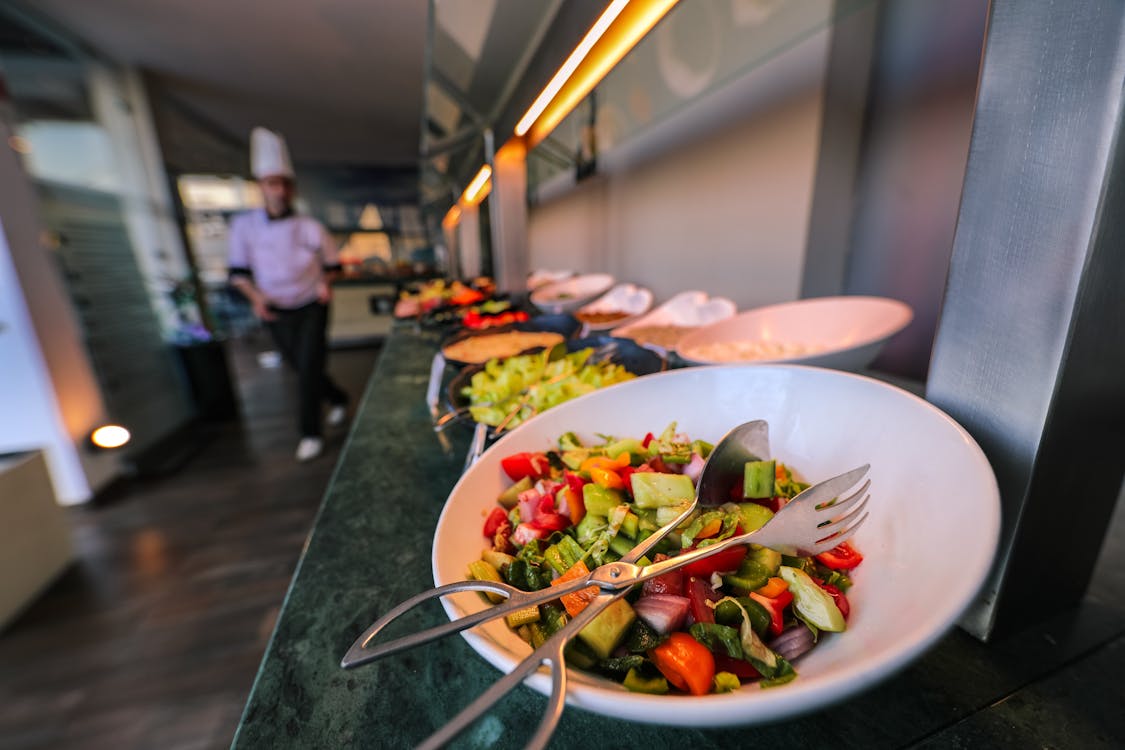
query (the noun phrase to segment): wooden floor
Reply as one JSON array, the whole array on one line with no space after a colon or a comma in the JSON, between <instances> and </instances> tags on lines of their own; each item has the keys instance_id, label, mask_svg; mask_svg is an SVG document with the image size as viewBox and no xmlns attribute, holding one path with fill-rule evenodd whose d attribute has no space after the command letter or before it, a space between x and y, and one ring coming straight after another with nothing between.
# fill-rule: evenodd
<instances>
[{"instance_id":1,"label":"wooden floor","mask_svg":"<svg viewBox=\"0 0 1125 750\"><path fill-rule=\"evenodd\" d=\"M231 345L232 364L238 376L242 423L206 427L199 449L174 472L163 477L129 480L94 505L68 510L79 560L31 607L0 635L0 749L52 748L177 750L228 747L301 549L346 436L346 427L327 432L327 452L315 461L299 465L292 456L296 443L294 379L286 370L259 368L255 354L270 346L261 334ZM377 357L378 347L332 352L330 372L357 404Z\"/></svg>"}]
</instances>

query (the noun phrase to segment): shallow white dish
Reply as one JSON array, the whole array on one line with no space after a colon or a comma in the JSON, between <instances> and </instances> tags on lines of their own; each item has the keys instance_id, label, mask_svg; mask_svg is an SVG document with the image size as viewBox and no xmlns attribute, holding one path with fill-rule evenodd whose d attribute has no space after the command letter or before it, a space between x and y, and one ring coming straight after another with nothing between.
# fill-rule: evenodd
<instances>
[{"instance_id":1,"label":"shallow white dish","mask_svg":"<svg viewBox=\"0 0 1125 750\"><path fill-rule=\"evenodd\" d=\"M729 318L735 314L737 307L731 300L723 297L712 297L702 291L694 290L679 293L647 314L628 323L613 329L610 334L618 337L631 338L630 332L637 328L651 326L675 326L687 328L695 328L714 323ZM645 342L637 342L644 346L664 354L668 353L668 348Z\"/></svg>"},{"instance_id":2,"label":"shallow white dish","mask_svg":"<svg viewBox=\"0 0 1125 750\"><path fill-rule=\"evenodd\" d=\"M870 461L870 517L853 540L866 559L855 572L848 632L832 635L795 664L800 677L788 685L766 691L751 685L733 693L700 697L639 695L601 678L572 670L567 702L598 713L641 722L710 727L765 722L819 708L870 687L920 655L954 624L987 574L997 543L1000 518L998 489L991 468L978 446L958 425L932 405L893 386L861 376L817 368L771 365L735 365L684 369L638 378L560 405L506 435L483 455L452 490L439 520L433 543L433 574L437 586L464 579L468 563L478 557L484 544L479 528L505 484L499 460L514 452L545 449L569 429L592 441L595 433L631 436L660 431L673 420L689 436L714 441L740 422L763 417L770 422L773 457L790 464L814 482ZM508 671L531 650L500 621L465 632L464 637L478 653L502 671ZM485 607L477 594L460 594L442 601L451 619ZM549 677L542 671L527 682L544 695L550 691ZM934 563L933 550L956 562L956 570Z\"/></svg>"},{"instance_id":3,"label":"shallow white dish","mask_svg":"<svg viewBox=\"0 0 1125 750\"><path fill-rule=\"evenodd\" d=\"M807 299L752 309L717 323L702 327L682 337L675 347L676 353L687 362L698 364L721 364L739 360L732 356L722 356L719 351L751 341L760 350L740 359L746 361L806 364L845 370L859 370L869 364L877 355L889 338L906 327L914 317L910 306L897 300L877 297L841 296Z\"/></svg>"},{"instance_id":4,"label":"shallow white dish","mask_svg":"<svg viewBox=\"0 0 1125 750\"><path fill-rule=\"evenodd\" d=\"M619 312L627 313L627 317L604 323L582 322L588 331L599 331L619 326L647 312L651 308L653 301L652 292L646 288L629 283L623 283L615 286L605 294L577 310L577 315L581 321L582 313L596 313Z\"/></svg>"},{"instance_id":5,"label":"shallow white dish","mask_svg":"<svg viewBox=\"0 0 1125 750\"><path fill-rule=\"evenodd\" d=\"M563 280L574 276L574 271L566 269L552 270L554 269L537 269L529 274L527 284L527 290L532 291L547 284Z\"/></svg>"},{"instance_id":6,"label":"shallow white dish","mask_svg":"<svg viewBox=\"0 0 1125 750\"><path fill-rule=\"evenodd\" d=\"M559 313L572 312L608 291L613 285L615 280L613 276L599 273L577 276L546 284L534 290L530 296L531 303L546 313Z\"/></svg>"}]
</instances>

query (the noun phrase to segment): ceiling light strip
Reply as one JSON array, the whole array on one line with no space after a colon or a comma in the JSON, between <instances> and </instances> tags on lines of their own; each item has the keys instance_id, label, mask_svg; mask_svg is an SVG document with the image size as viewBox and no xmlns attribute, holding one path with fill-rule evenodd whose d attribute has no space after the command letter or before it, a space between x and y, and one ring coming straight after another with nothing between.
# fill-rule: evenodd
<instances>
[{"instance_id":1,"label":"ceiling light strip","mask_svg":"<svg viewBox=\"0 0 1125 750\"><path fill-rule=\"evenodd\" d=\"M579 65L572 71L570 76L558 89L549 103L530 126L524 136L528 146L533 147L542 141L602 80L676 4L679 0L631 0L625 8L619 11L614 21L587 52Z\"/></svg>"},{"instance_id":2,"label":"ceiling light strip","mask_svg":"<svg viewBox=\"0 0 1125 750\"><path fill-rule=\"evenodd\" d=\"M465 190L461 197L461 203L468 206L476 205L487 196L491 186L490 181L492 173L492 168L487 164L482 166L476 175Z\"/></svg>"},{"instance_id":3,"label":"ceiling light strip","mask_svg":"<svg viewBox=\"0 0 1125 750\"><path fill-rule=\"evenodd\" d=\"M630 0L613 0L556 73L515 127L515 135L524 136L593 47L628 4Z\"/></svg>"}]
</instances>

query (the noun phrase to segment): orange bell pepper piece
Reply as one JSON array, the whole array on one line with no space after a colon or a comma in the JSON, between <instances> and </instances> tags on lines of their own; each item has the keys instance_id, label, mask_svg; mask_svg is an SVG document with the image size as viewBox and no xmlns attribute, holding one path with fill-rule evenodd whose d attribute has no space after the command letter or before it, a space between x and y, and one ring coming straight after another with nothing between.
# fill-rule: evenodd
<instances>
[{"instance_id":1,"label":"orange bell pepper piece","mask_svg":"<svg viewBox=\"0 0 1125 750\"><path fill-rule=\"evenodd\" d=\"M776 576L768 579L767 583L755 590L756 593L769 598L775 598L788 589L788 583L781 578Z\"/></svg>"},{"instance_id":2,"label":"orange bell pepper piece","mask_svg":"<svg viewBox=\"0 0 1125 750\"><path fill-rule=\"evenodd\" d=\"M599 589L596 585L570 593L561 595L560 599L568 614L573 617L580 613L599 593ZM590 572L584 561L580 560L563 574L551 582L552 587L584 576Z\"/></svg>"},{"instance_id":3,"label":"orange bell pepper piece","mask_svg":"<svg viewBox=\"0 0 1125 750\"><path fill-rule=\"evenodd\" d=\"M679 631L673 633L662 643L649 651L649 656L666 679L679 689L694 695L704 695L710 693L715 673L715 661L712 652L687 633Z\"/></svg>"},{"instance_id":4,"label":"orange bell pepper piece","mask_svg":"<svg viewBox=\"0 0 1125 750\"><path fill-rule=\"evenodd\" d=\"M628 453L622 453L615 460L605 456L596 456L586 459L579 467L580 471L587 472L594 483L612 489L624 489L625 485L624 481L616 471L630 465L630 459Z\"/></svg>"}]
</instances>

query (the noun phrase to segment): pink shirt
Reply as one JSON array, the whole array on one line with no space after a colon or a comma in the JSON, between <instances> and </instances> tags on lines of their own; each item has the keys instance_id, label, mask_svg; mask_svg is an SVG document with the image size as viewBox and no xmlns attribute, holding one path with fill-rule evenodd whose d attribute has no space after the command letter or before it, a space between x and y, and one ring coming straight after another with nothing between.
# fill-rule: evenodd
<instances>
[{"instance_id":1,"label":"pink shirt","mask_svg":"<svg viewBox=\"0 0 1125 750\"><path fill-rule=\"evenodd\" d=\"M339 261L335 241L319 221L307 216L292 216L271 221L263 208L236 216L231 223L229 238L229 266L232 274L250 273L256 286L273 306L285 309L298 308L317 300L317 283L324 277L324 270L339 268Z\"/></svg>"}]
</instances>

